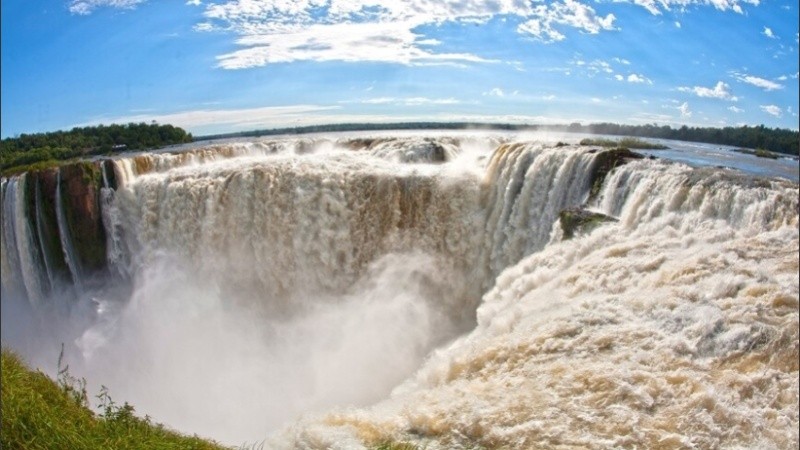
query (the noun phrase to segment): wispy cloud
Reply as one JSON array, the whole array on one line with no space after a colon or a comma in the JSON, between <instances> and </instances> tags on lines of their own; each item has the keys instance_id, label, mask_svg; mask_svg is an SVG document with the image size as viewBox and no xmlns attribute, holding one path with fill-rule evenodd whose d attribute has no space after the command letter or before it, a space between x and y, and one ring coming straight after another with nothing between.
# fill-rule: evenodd
<instances>
[{"instance_id":1,"label":"wispy cloud","mask_svg":"<svg viewBox=\"0 0 800 450\"><path fill-rule=\"evenodd\" d=\"M699 97L713 98L731 101L738 101L737 97L732 95L727 84L721 81L719 81L713 88L701 87L702 86L688 87L679 87L678 90L682 92L689 92L693 93Z\"/></svg>"},{"instance_id":2,"label":"wispy cloud","mask_svg":"<svg viewBox=\"0 0 800 450\"><path fill-rule=\"evenodd\" d=\"M741 5L748 4L756 6L760 3L760 0L630 0L631 2L644 8L654 15L660 15L662 12L671 11L673 7L684 10L690 5L711 5L718 10L723 11L730 10L740 14L745 13Z\"/></svg>"},{"instance_id":3,"label":"wispy cloud","mask_svg":"<svg viewBox=\"0 0 800 450\"><path fill-rule=\"evenodd\" d=\"M458 104L462 102L454 98L447 98L435 99L424 97L406 97L402 98L394 97L375 97L377 98L363 99L357 103L378 105L383 104L389 104L410 106L433 105L449 105Z\"/></svg>"},{"instance_id":4,"label":"wispy cloud","mask_svg":"<svg viewBox=\"0 0 800 450\"><path fill-rule=\"evenodd\" d=\"M273 63L282 63L296 61L344 61L348 62L365 61L397 63L411 65L474 63L484 63L497 62L466 53L435 53L423 48L419 44L420 36L412 32L406 23L381 24L377 23L341 23L343 24L317 25L298 28L280 33L257 34L244 36L237 40L237 44L245 48L218 57L218 66L227 69L238 69L261 66Z\"/></svg>"},{"instance_id":5,"label":"wispy cloud","mask_svg":"<svg viewBox=\"0 0 800 450\"><path fill-rule=\"evenodd\" d=\"M784 86L778 83L762 78L750 75L737 74L736 78L740 81L750 84L768 91L776 90L785 88Z\"/></svg>"},{"instance_id":6,"label":"wispy cloud","mask_svg":"<svg viewBox=\"0 0 800 450\"><path fill-rule=\"evenodd\" d=\"M781 108L775 105L760 105L760 109L765 112L775 117L780 118L782 117L782 112Z\"/></svg>"},{"instance_id":7,"label":"wispy cloud","mask_svg":"<svg viewBox=\"0 0 800 450\"><path fill-rule=\"evenodd\" d=\"M771 28L765 26L762 32L763 35L767 37L772 39L776 39L778 38L773 32L771 29Z\"/></svg>"},{"instance_id":8,"label":"wispy cloud","mask_svg":"<svg viewBox=\"0 0 800 450\"><path fill-rule=\"evenodd\" d=\"M590 76L594 76L600 73L613 74L614 70L612 69L611 64L605 61L601 60L595 60L588 62L581 59L577 59L572 61L571 60L571 64L579 68L584 71Z\"/></svg>"},{"instance_id":9,"label":"wispy cloud","mask_svg":"<svg viewBox=\"0 0 800 450\"><path fill-rule=\"evenodd\" d=\"M628 75L627 80L628 82L633 83L640 83L653 84L653 82L649 79L639 74L631 73L633 74Z\"/></svg>"},{"instance_id":10,"label":"wispy cloud","mask_svg":"<svg viewBox=\"0 0 800 450\"><path fill-rule=\"evenodd\" d=\"M555 42L564 40L566 36L555 28L559 25L572 27L589 34L597 34L603 30L615 30L614 23L616 17L612 14L608 14L604 17L597 14L593 8L574 0L564 0L563 3L553 3L548 6L539 5L534 8L530 19L518 27L518 32L531 35L538 40L545 42Z\"/></svg>"},{"instance_id":11,"label":"wispy cloud","mask_svg":"<svg viewBox=\"0 0 800 450\"><path fill-rule=\"evenodd\" d=\"M632 73L626 77L620 74L613 75L617 81L626 81L632 83L644 83L652 85L654 83L650 79L638 74Z\"/></svg>"},{"instance_id":12,"label":"wispy cloud","mask_svg":"<svg viewBox=\"0 0 800 450\"><path fill-rule=\"evenodd\" d=\"M126 9L131 9L147 0L71 0L69 4L69 11L74 14L83 15L87 15L93 12L96 8L105 7L110 7Z\"/></svg>"},{"instance_id":13,"label":"wispy cloud","mask_svg":"<svg viewBox=\"0 0 800 450\"><path fill-rule=\"evenodd\" d=\"M679 106L678 109L680 111L682 119L683 118L689 118L692 116L692 112L690 111L688 102L685 102Z\"/></svg>"},{"instance_id":14,"label":"wispy cloud","mask_svg":"<svg viewBox=\"0 0 800 450\"><path fill-rule=\"evenodd\" d=\"M744 112L744 109L736 107L737 106L731 106L727 109L735 113L740 113Z\"/></svg>"},{"instance_id":15,"label":"wispy cloud","mask_svg":"<svg viewBox=\"0 0 800 450\"><path fill-rule=\"evenodd\" d=\"M488 96L493 96L502 97L506 96L502 89L496 87L487 92L485 92L481 95Z\"/></svg>"}]
</instances>

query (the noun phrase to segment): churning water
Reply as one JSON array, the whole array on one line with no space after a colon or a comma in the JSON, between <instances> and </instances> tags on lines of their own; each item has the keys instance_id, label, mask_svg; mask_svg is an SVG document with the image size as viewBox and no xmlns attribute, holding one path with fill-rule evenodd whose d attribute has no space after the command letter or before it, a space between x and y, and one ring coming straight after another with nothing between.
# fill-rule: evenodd
<instances>
[{"instance_id":1,"label":"churning water","mask_svg":"<svg viewBox=\"0 0 800 450\"><path fill-rule=\"evenodd\" d=\"M205 144L178 152L146 153L95 164L103 173L96 197L104 236L105 264L92 270L82 261L81 238L67 222L67 194L59 172L49 204L43 179L30 174L2 180L2 234L3 341L52 374L62 341L71 370L149 415L171 427L234 444L264 441L269 448L358 448L396 439L437 448L788 448L798 447L798 184L784 180L753 178L731 170L698 168L656 159L608 159L605 150L512 136L450 133L310 137ZM575 206L616 218L566 240L559 213Z\"/></svg>"}]
</instances>

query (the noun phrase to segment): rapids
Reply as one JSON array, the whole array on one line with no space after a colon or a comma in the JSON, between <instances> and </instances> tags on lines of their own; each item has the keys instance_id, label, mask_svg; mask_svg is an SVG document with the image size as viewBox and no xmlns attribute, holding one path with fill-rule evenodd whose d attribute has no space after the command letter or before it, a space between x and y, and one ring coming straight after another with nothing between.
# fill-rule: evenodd
<instances>
[{"instance_id":1,"label":"rapids","mask_svg":"<svg viewBox=\"0 0 800 450\"><path fill-rule=\"evenodd\" d=\"M203 144L95 161L96 179L82 173L94 192L56 174L28 174L2 179L2 340L52 375L62 341L71 370L88 379L91 390L105 384L113 397L173 428L233 444L263 442L267 448L368 448L386 441L410 442L431 448L798 448L799 299L798 184L785 180L753 177L731 169L705 168L526 136L452 133L291 137ZM566 240L560 217L567 208L579 208L615 219L588 227ZM95 222L78 221L77 210L97 213ZM101 264L91 256L102 248Z\"/></svg>"}]
</instances>

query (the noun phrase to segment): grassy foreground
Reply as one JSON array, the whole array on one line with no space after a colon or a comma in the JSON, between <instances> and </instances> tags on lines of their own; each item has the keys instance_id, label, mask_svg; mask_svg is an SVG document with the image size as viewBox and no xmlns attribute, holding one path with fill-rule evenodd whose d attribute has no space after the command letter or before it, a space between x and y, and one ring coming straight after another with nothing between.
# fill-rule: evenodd
<instances>
[{"instance_id":1,"label":"grassy foreground","mask_svg":"<svg viewBox=\"0 0 800 450\"><path fill-rule=\"evenodd\" d=\"M3 348L0 369L0 377L2 425L0 429L0 449L139 449L219 449L224 448L212 442L195 437L183 436L145 418L136 417L130 405L117 406L112 402L105 389L97 397L104 412L98 416L86 407L86 395L83 385L63 371L58 384L39 371L29 370L17 355Z\"/></svg>"}]
</instances>

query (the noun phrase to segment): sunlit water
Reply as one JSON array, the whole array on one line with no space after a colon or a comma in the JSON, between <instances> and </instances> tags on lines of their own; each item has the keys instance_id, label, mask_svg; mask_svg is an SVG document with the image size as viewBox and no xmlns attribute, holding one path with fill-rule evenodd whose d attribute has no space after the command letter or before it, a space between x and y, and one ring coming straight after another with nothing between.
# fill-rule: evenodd
<instances>
[{"instance_id":1,"label":"sunlit water","mask_svg":"<svg viewBox=\"0 0 800 450\"><path fill-rule=\"evenodd\" d=\"M31 244L35 230L22 207L25 176L3 180L2 226L3 340L52 375L62 341L71 370L89 380L91 390L106 385L115 401L125 401L171 427L234 444L261 442L276 448L362 448L389 439L415 442L430 448L629 448L796 448L798 444L798 186L782 179L753 179L747 173L796 180L797 161L763 160L710 146L668 142L673 149L651 152L675 161L644 159L622 165L609 174L596 198L589 198L596 147L553 146L558 141L576 144L582 136L491 133L398 133L356 133L200 143L168 151L114 159L117 189L102 192L111 282L90 281L46 295L51 276ZM571 240L563 240L557 214L566 207L581 206L619 219ZM70 239L61 239L69 256Z\"/></svg>"}]
</instances>

